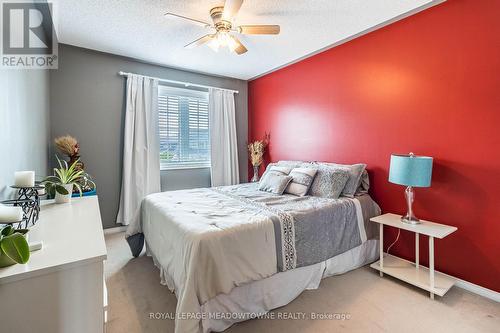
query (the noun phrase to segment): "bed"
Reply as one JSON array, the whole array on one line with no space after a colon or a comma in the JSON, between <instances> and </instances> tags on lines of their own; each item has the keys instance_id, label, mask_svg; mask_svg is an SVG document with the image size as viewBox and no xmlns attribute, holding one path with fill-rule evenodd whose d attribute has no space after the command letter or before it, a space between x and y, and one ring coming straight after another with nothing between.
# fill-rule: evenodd
<instances>
[{"instance_id":1,"label":"bed","mask_svg":"<svg viewBox=\"0 0 500 333\"><path fill-rule=\"evenodd\" d=\"M230 186L165 192L148 195L142 202L140 223L130 226L127 235L133 252L142 247L142 239L146 244L147 251L160 271L161 283L176 293L177 300L175 333L222 331L237 322L253 318L290 302L304 290L317 288L322 278L345 272L375 261L378 255L378 232L368 221L372 217L380 214L380 208L367 193L350 198L331 199L309 196L281 195L260 191L256 183Z\"/></svg>"}]
</instances>

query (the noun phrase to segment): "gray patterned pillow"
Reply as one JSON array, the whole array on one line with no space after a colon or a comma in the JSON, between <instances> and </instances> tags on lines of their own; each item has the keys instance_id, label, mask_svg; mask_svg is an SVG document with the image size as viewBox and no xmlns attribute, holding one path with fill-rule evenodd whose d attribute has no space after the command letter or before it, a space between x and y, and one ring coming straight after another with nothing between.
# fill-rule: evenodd
<instances>
[{"instance_id":1,"label":"gray patterned pillow","mask_svg":"<svg viewBox=\"0 0 500 333\"><path fill-rule=\"evenodd\" d=\"M291 169L304 166L304 164L308 164L307 162L299 161L293 161L281 160L277 162L276 165L288 167Z\"/></svg>"},{"instance_id":2,"label":"gray patterned pillow","mask_svg":"<svg viewBox=\"0 0 500 333\"><path fill-rule=\"evenodd\" d=\"M292 181L290 182L285 190L286 193L288 193L299 196L305 196L309 189L317 172L317 169L307 168L293 168L289 175L292 177Z\"/></svg>"},{"instance_id":3,"label":"gray patterned pillow","mask_svg":"<svg viewBox=\"0 0 500 333\"><path fill-rule=\"evenodd\" d=\"M259 183L259 190L273 193L281 195L284 191L292 179L292 177L285 174L281 172L275 171L270 170L265 173L261 179Z\"/></svg>"},{"instance_id":4,"label":"gray patterned pillow","mask_svg":"<svg viewBox=\"0 0 500 333\"><path fill-rule=\"evenodd\" d=\"M342 192L349 178L349 173L346 169L329 167L322 165L320 165L316 176L311 186L309 193L310 195L315 196L333 199L337 199Z\"/></svg>"},{"instance_id":5,"label":"gray patterned pillow","mask_svg":"<svg viewBox=\"0 0 500 333\"><path fill-rule=\"evenodd\" d=\"M341 194L343 196L353 198L360 184L362 175L367 165L362 163L359 164L347 165L332 163L319 163L328 166L335 167L347 170L349 173L349 178Z\"/></svg>"}]
</instances>

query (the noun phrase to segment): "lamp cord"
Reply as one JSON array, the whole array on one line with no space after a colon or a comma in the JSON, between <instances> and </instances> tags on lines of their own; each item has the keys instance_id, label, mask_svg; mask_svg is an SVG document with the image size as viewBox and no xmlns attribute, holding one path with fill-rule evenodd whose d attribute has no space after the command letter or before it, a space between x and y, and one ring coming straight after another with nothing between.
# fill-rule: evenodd
<instances>
[{"instance_id":1,"label":"lamp cord","mask_svg":"<svg viewBox=\"0 0 500 333\"><path fill-rule=\"evenodd\" d=\"M394 242L389 246L387 250L387 254L389 254L389 252L392 247L398 240L400 236L400 230L398 227L398 233L396 238Z\"/></svg>"}]
</instances>

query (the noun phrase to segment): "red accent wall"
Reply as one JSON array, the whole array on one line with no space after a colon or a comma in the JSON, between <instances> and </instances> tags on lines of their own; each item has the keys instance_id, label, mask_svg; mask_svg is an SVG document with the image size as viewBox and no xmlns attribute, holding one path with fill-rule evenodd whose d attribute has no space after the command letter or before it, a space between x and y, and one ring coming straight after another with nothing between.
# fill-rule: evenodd
<instances>
[{"instance_id":1,"label":"red accent wall","mask_svg":"<svg viewBox=\"0 0 500 333\"><path fill-rule=\"evenodd\" d=\"M432 187L417 189L415 208L417 216L458 227L458 231L444 239L435 241L437 270L500 292L500 26L498 19L500 0L452 0L250 82L249 87L249 139L260 139L269 131L271 138L266 162L284 159L319 160L346 163L367 162L372 185L372 195L385 212L405 213L404 187L387 182L390 154L411 152L435 157ZM404 232L393 252L408 259L414 259L414 235ZM426 237L421 237L421 257L426 265L428 243ZM396 233L389 229L385 234L385 246L392 242Z\"/></svg>"}]
</instances>

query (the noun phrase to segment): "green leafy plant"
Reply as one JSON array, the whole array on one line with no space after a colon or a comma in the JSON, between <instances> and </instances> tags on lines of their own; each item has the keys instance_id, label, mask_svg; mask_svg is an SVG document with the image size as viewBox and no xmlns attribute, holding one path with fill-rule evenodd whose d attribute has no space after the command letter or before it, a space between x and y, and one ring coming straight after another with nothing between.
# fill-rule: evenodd
<instances>
[{"instance_id":1,"label":"green leafy plant","mask_svg":"<svg viewBox=\"0 0 500 333\"><path fill-rule=\"evenodd\" d=\"M29 261L30 255L29 246L26 240L25 235L28 231L27 229L14 229L10 224L0 229L0 267L4 267L12 265L16 263L24 264Z\"/></svg>"},{"instance_id":2,"label":"green leafy plant","mask_svg":"<svg viewBox=\"0 0 500 333\"><path fill-rule=\"evenodd\" d=\"M91 176L85 172L83 172L81 176L75 183L76 184L78 184L81 188L83 192L86 192L94 190L96 187L96 186Z\"/></svg>"},{"instance_id":3,"label":"green leafy plant","mask_svg":"<svg viewBox=\"0 0 500 333\"><path fill-rule=\"evenodd\" d=\"M60 168L54 168L54 175L46 177L42 182L45 186L47 192L52 198L56 192L62 195L71 194L65 189L64 185L72 184L79 192L82 197L82 184L86 185L91 184L94 188L96 184L92 181L90 176L82 170L80 170L76 167L78 163L79 159L75 161L70 165L64 160L62 160L56 155L57 160Z\"/></svg>"}]
</instances>

